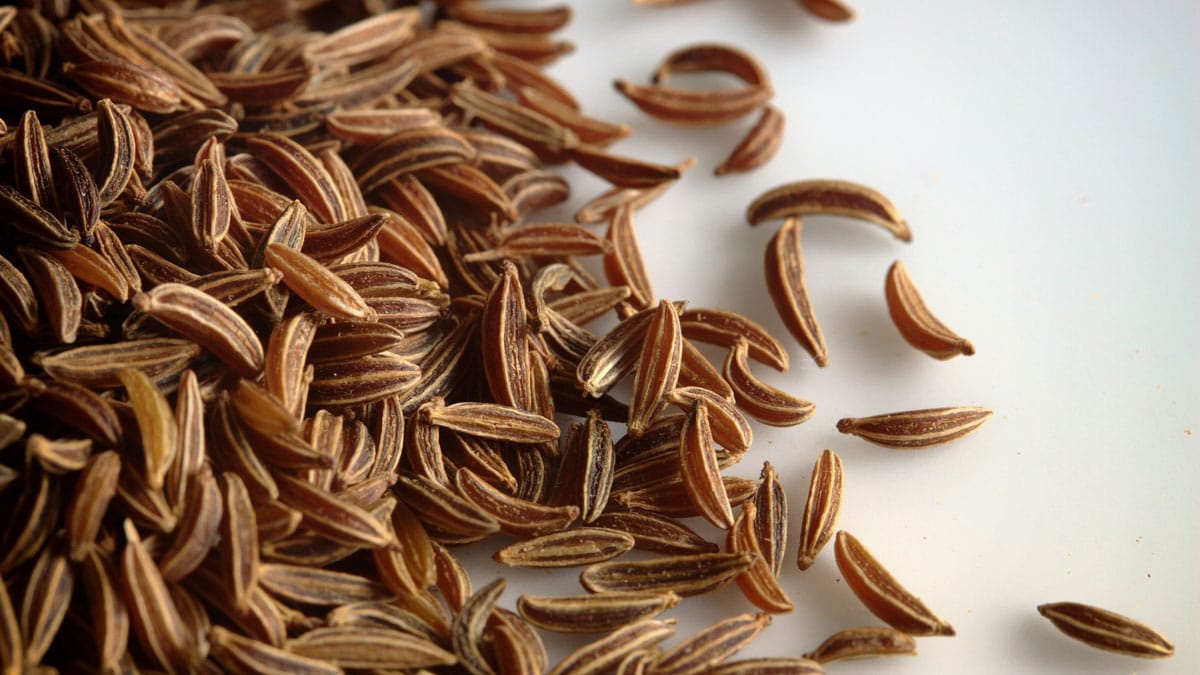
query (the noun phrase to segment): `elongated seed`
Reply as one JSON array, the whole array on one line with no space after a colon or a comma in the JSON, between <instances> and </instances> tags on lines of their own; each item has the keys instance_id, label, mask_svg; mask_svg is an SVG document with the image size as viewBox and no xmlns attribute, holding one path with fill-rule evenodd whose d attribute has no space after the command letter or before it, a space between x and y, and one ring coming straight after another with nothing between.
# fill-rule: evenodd
<instances>
[{"instance_id":1,"label":"elongated seed","mask_svg":"<svg viewBox=\"0 0 1200 675\"><path fill-rule=\"evenodd\" d=\"M1059 602L1039 605L1037 609L1040 614L1048 619L1063 633L1095 648L1143 658L1164 658L1174 655L1174 645L1155 630L1133 619L1101 608L1073 602Z\"/></svg>"},{"instance_id":2,"label":"elongated seed","mask_svg":"<svg viewBox=\"0 0 1200 675\"><path fill-rule=\"evenodd\" d=\"M860 418L843 418L838 421L837 428L840 432L857 436L881 446L894 448L911 449L924 448L949 442L963 437L976 430L993 415L992 410L976 407L947 407L899 412Z\"/></svg>"}]
</instances>

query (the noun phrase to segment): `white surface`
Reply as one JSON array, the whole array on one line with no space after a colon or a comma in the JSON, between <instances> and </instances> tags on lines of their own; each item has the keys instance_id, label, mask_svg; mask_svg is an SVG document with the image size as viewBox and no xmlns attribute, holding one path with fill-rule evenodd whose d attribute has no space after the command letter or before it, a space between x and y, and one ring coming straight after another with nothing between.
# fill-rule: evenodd
<instances>
[{"instance_id":1,"label":"white surface","mask_svg":"<svg viewBox=\"0 0 1200 675\"><path fill-rule=\"evenodd\" d=\"M754 478L765 459L777 465L798 519L813 462L822 448L836 448L846 464L846 497L840 526L856 534L897 577L958 630L958 637L919 639L920 657L831 664L830 673L1200 673L1200 576L1198 530L1200 471L1198 268L1200 245L1198 110L1200 5L1191 1L925 2L853 1L859 18L845 26L820 22L785 0L710 0L668 9L638 8L623 0L573 2L577 19L564 33L578 48L551 71L575 91L589 114L630 124L636 133L613 150L670 164L693 154L700 162L668 195L636 216L638 233L657 294L742 311L787 338L764 291L761 254L776 225L746 226L743 209L760 192L783 182L814 177L846 178L873 186L891 197L915 230L912 244L902 244L874 226L842 220L810 218L803 237L809 288L829 344L830 366L820 370L789 337L793 368L783 375L758 367L767 380L817 403L817 415L801 427L779 430L756 426L754 447L735 473ZM783 149L771 163L751 174L714 179L710 173L753 121L708 129L677 129L644 116L610 87L617 76L643 82L669 50L699 41L724 41L747 48L769 69L788 125ZM801 654L838 629L878 624L841 582L829 548L805 574L794 568L794 531L782 580L797 609L771 625L742 655ZM997 416L967 440L920 452L889 451L835 432L838 417L954 404L988 406ZM1038 603L1061 600L1091 603L1142 619L1176 642L1174 659L1146 661L1091 650L1061 635L1033 610ZM977 345L977 356L938 363L903 343L887 316L882 291L885 270L895 258L903 259L934 313ZM685 600L675 611L683 636L727 614L754 610L732 587L712 596ZM573 573L502 571L510 580L506 607L522 592L580 592ZM587 175L571 173L577 206L605 186ZM500 571L482 556L471 565L478 584ZM584 640L549 637L555 656Z\"/></svg>"}]
</instances>

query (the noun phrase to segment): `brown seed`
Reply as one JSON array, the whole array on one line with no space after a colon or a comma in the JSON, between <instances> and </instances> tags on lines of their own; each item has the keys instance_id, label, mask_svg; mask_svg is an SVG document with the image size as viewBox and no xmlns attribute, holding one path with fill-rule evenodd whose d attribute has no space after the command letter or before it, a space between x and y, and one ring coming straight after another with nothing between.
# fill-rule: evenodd
<instances>
[{"instance_id":1,"label":"brown seed","mask_svg":"<svg viewBox=\"0 0 1200 675\"><path fill-rule=\"evenodd\" d=\"M66 267L55 258L44 252L32 249L21 248L19 251L29 276L37 291L44 314L48 316L51 331L56 341L66 344L75 342L80 327L83 299L79 286Z\"/></svg>"},{"instance_id":2,"label":"brown seed","mask_svg":"<svg viewBox=\"0 0 1200 675\"><path fill-rule=\"evenodd\" d=\"M683 386L672 390L668 395L668 401L684 410L689 410L694 402L703 401L708 409L708 415L714 442L729 452L739 454L748 450L752 442L752 429L748 421L734 406L731 402L716 392L702 387L692 386Z\"/></svg>"},{"instance_id":3,"label":"brown seed","mask_svg":"<svg viewBox=\"0 0 1200 675\"><path fill-rule=\"evenodd\" d=\"M761 381L750 372L748 360L749 344L746 340L739 338L727 356L724 366L724 375L732 390L738 407L755 419L765 424L776 426L793 426L807 421L815 411L815 407L812 403L792 396Z\"/></svg>"},{"instance_id":4,"label":"brown seed","mask_svg":"<svg viewBox=\"0 0 1200 675\"><path fill-rule=\"evenodd\" d=\"M618 530L629 534L635 539L635 548L642 550L668 554L714 553L719 550L716 544L709 542L694 531L673 519L641 511L610 511L601 515L592 522L593 525Z\"/></svg>"},{"instance_id":5,"label":"brown seed","mask_svg":"<svg viewBox=\"0 0 1200 675\"><path fill-rule=\"evenodd\" d=\"M734 76L751 85L769 85L769 77L760 62L744 50L727 44L717 43L695 43L676 50L669 54L659 65L652 76L653 83L658 85L667 84L672 76L679 73L714 72L723 72Z\"/></svg>"},{"instance_id":6,"label":"brown seed","mask_svg":"<svg viewBox=\"0 0 1200 675\"><path fill-rule=\"evenodd\" d=\"M130 290L128 282L120 269L105 255L85 246L76 246L75 248L54 250L47 252L60 263L78 280L101 289L117 301L124 302L129 298Z\"/></svg>"},{"instance_id":7,"label":"brown seed","mask_svg":"<svg viewBox=\"0 0 1200 675\"><path fill-rule=\"evenodd\" d=\"M153 380L167 379L180 373L200 353L201 348L192 341L172 338L145 338L109 344L93 345L73 348L40 358L39 362L46 373L57 379L99 389L121 386L120 373L124 370L137 370Z\"/></svg>"},{"instance_id":8,"label":"brown seed","mask_svg":"<svg viewBox=\"0 0 1200 675\"><path fill-rule=\"evenodd\" d=\"M138 110L159 114L167 114L181 109L183 93L175 82L159 70L119 61L92 61L92 62L64 64L63 73L85 90L99 98L108 98L119 103L125 103Z\"/></svg>"},{"instance_id":9,"label":"brown seed","mask_svg":"<svg viewBox=\"0 0 1200 675\"><path fill-rule=\"evenodd\" d=\"M754 530L754 523L757 519L757 508L753 500L748 500L743 505L743 510L727 533L726 540L726 548L729 552L748 553L755 557L747 571L737 577L736 582L745 596L752 604L769 613L784 613L792 611L794 606L779 583L770 561L765 556L758 543L758 539Z\"/></svg>"},{"instance_id":10,"label":"brown seed","mask_svg":"<svg viewBox=\"0 0 1200 675\"><path fill-rule=\"evenodd\" d=\"M510 262L505 262L501 276L492 288L485 303L480 325L480 341L483 354L483 367L488 387L494 399L499 403L526 410L532 410L533 399L525 297L516 266Z\"/></svg>"},{"instance_id":11,"label":"brown seed","mask_svg":"<svg viewBox=\"0 0 1200 675\"><path fill-rule=\"evenodd\" d=\"M474 675L480 675L494 672L483 652L482 643L484 628L499 598L505 589L506 583L503 578L498 578L479 590L470 597L455 617L452 625L451 636L451 645L461 665Z\"/></svg>"},{"instance_id":12,"label":"brown seed","mask_svg":"<svg viewBox=\"0 0 1200 675\"><path fill-rule=\"evenodd\" d=\"M521 595L517 601L517 609L526 620L541 628L557 632L574 633L595 633L612 631L639 620L650 619L675 606L679 600L679 595L668 591L663 593L640 592L616 592L571 596L547 596Z\"/></svg>"},{"instance_id":13,"label":"brown seed","mask_svg":"<svg viewBox=\"0 0 1200 675\"><path fill-rule=\"evenodd\" d=\"M155 661L164 667L186 670L196 656L177 608L169 593L166 585L131 521L126 520L124 524L126 542L121 562L121 595L130 612L133 627L140 644Z\"/></svg>"},{"instance_id":14,"label":"brown seed","mask_svg":"<svg viewBox=\"0 0 1200 675\"><path fill-rule=\"evenodd\" d=\"M764 266L768 290L777 311L785 326L801 346L812 355L818 366L825 367L828 357L825 341L811 304L804 275L801 241L802 222L796 217L789 217L773 237L766 250Z\"/></svg>"},{"instance_id":15,"label":"brown seed","mask_svg":"<svg viewBox=\"0 0 1200 675\"><path fill-rule=\"evenodd\" d=\"M91 550L80 562L79 568L90 612L91 628L96 644L100 666L115 671L123 657L127 657L129 629L129 613L117 590L117 575L110 559L96 550ZM3 588L0 588L0 614L3 613Z\"/></svg>"},{"instance_id":16,"label":"brown seed","mask_svg":"<svg viewBox=\"0 0 1200 675\"><path fill-rule=\"evenodd\" d=\"M837 565L849 587L869 610L894 628L914 636L953 636L955 632L952 626L935 615L916 597L904 588L862 545L856 538L844 531L838 531L836 539L835 550Z\"/></svg>"},{"instance_id":17,"label":"brown seed","mask_svg":"<svg viewBox=\"0 0 1200 675\"><path fill-rule=\"evenodd\" d=\"M300 479L281 474L276 477L281 501L304 515L304 525L333 540L353 545L376 547L386 547L394 543L394 536L385 525L362 508L350 503Z\"/></svg>"},{"instance_id":18,"label":"brown seed","mask_svg":"<svg viewBox=\"0 0 1200 675\"><path fill-rule=\"evenodd\" d=\"M619 79L614 82L614 87L645 113L660 120L675 124L693 126L710 126L728 123L749 114L763 105L774 95L769 86L745 86L734 89L708 90L703 91L658 85L645 86Z\"/></svg>"},{"instance_id":19,"label":"brown seed","mask_svg":"<svg viewBox=\"0 0 1200 675\"><path fill-rule=\"evenodd\" d=\"M618 591L674 592L683 597L702 594L720 587L733 580L748 569L754 559L753 555L744 553L704 553L700 554L680 555L628 562L604 562L591 565L580 574L580 581L587 590L596 593Z\"/></svg>"},{"instance_id":20,"label":"brown seed","mask_svg":"<svg viewBox=\"0 0 1200 675\"><path fill-rule=\"evenodd\" d=\"M643 619L618 629L609 635L578 648L563 659L550 671L550 675L597 675L608 672L623 661L628 655L636 653L670 638L674 634L676 620Z\"/></svg>"},{"instance_id":21,"label":"brown seed","mask_svg":"<svg viewBox=\"0 0 1200 675\"><path fill-rule=\"evenodd\" d=\"M457 492L494 518L502 531L515 536L528 537L537 536L562 530L579 516L579 508L573 505L549 506L539 504L505 493L485 482L469 469L460 467L455 474L454 485Z\"/></svg>"},{"instance_id":22,"label":"brown seed","mask_svg":"<svg viewBox=\"0 0 1200 675\"><path fill-rule=\"evenodd\" d=\"M586 170L618 187L641 189L652 188L664 182L676 180L682 175L678 166L666 165L647 162L609 153L592 146L582 144L570 149L568 154L573 161Z\"/></svg>"},{"instance_id":23,"label":"brown seed","mask_svg":"<svg viewBox=\"0 0 1200 675\"><path fill-rule=\"evenodd\" d=\"M92 452L92 439L73 439L69 438L51 439L34 432L25 440L26 461L36 461L50 474L61 475L77 471L85 466Z\"/></svg>"},{"instance_id":24,"label":"brown seed","mask_svg":"<svg viewBox=\"0 0 1200 675\"><path fill-rule=\"evenodd\" d=\"M77 480L72 497L66 508L66 528L69 547L69 557L76 562L83 560L93 548L100 529L102 520L117 489L117 479L121 466L120 456L114 451L105 451L91 456Z\"/></svg>"},{"instance_id":25,"label":"brown seed","mask_svg":"<svg viewBox=\"0 0 1200 675\"><path fill-rule=\"evenodd\" d=\"M686 675L704 672L723 661L753 640L771 621L770 615L761 613L755 614L745 613L721 620L685 639L663 654L652 666L652 672L671 673Z\"/></svg>"},{"instance_id":26,"label":"brown seed","mask_svg":"<svg viewBox=\"0 0 1200 675\"><path fill-rule=\"evenodd\" d=\"M593 527L585 527L559 532L554 532L513 544L497 551L492 557L496 561L512 567L537 567L552 568L585 565L610 559L628 551L634 547L634 538L623 532Z\"/></svg>"},{"instance_id":27,"label":"brown seed","mask_svg":"<svg viewBox=\"0 0 1200 675\"><path fill-rule=\"evenodd\" d=\"M836 22L842 22L851 20L855 17L853 10L838 0L797 0L798 4L811 13L823 19Z\"/></svg>"},{"instance_id":28,"label":"brown seed","mask_svg":"<svg viewBox=\"0 0 1200 675\"><path fill-rule=\"evenodd\" d=\"M365 602L385 600L391 595L387 588L359 575L304 566L273 563L263 563L259 580L265 589L284 600L306 605L338 605L355 602Z\"/></svg>"},{"instance_id":29,"label":"brown seed","mask_svg":"<svg viewBox=\"0 0 1200 675\"><path fill-rule=\"evenodd\" d=\"M764 460L757 487L751 501L754 502L756 514L749 525L761 553L769 564L773 573L777 579L781 572L787 540L788 514L788 501L783 487L773 466Z\"/></svg>"},{"instance_id":30,"label":"brown seed","mask_svg":"<svg viewBox=\"0 0 1200 675\"><path fill-rule=\"evenodd\" d=\"M372 145L371 149L360 156L354 165L358 182L364 192L375 189L399 175L446 164L451 164L473 160L476 153L475 148L461 135L447 128L436 126L427 126L401 131Z\"/></svg>"},{"instance_id":31,"label":"brown seed","mask_svg":"<svg viewBox=\"0 0 1200 675\"><path fill-rule=\"evenodd\" d=\"M351 406L378 401L389 397L408 393L417 385L421 372L417 366L407 359L390 353L384 353L362 358L317 364L314 369L307 400L308 405L332 407Z\"/></svg>"},{"instance_id":32,"label":"brown seed","mask_svg":"<svg viewBox=\"0 0 1200 675\"><path fill-rule=\"evenodd\" d=\"M720 476L709 420L708 407L706 403L697 400L692 406L680 434L679 452L680 474L689 496L702 515L714 525L721 528L729 528L734 522L731 507Z\"/></svg>"},{"instance_id":33,"label":"brown seed","mask_svg":"<svg viewBox=\"0 0 1200 675\"><path fill-rule=\"evenodd\" d=\"M303 673L307 675L340 675L342 669L326 661L308 658L235 633L220 626L214 626L210 631L208 636L212 649L212 657L223 667L232 672L286 673Z\"/></svg>"},{"instance_id":34,"label":"brown seed","mask_svg":"<svg viewBox=\"0 0 1200 675\"><path fill-rule=\"evenodd\" d=\"M483 403L464 402L431 409L430 418L434 424L477 437L517 443L543 443L557 440L560 432L557 424L541 415L502 405Z\"/></svg>"},{"instance_id":35,"label":"brown seed","mask_svg":"<svg viewBox=\"0 0 1200 675\"><path fill-rule=\"evenodd\" d=\"M646 308L652 303L654 296L649 279L637 241L632 219L633 208L629 205L624 205L617 208L610 218L606 238L611 244L611 249L604 257L604 268L606 277L613 286L628 286L633 297L634 305L639 308Z\"/></svg>"},{"instance_id":36,"label":"brown seed","mask_svg":"<svg viewBox=\"0 0 1200 675\"><path fill-rule=\"evenodd\" d=\"M256 517L250 495L243 481L235 473L223 472L221 478L224 507L220 520L219 534L221 540L219 548L221 568L236 607L243 608L247 606L251 595L258 584L261 573L259 542Z\"/></svg>"},{"instance_id":37,"label":"brown seed","mask_svg":"<svg viewBox=\"0 0 1200 675\"><path fill-rule=\"evenodd\" d=\"M897 655L917 655L916 641L910 636L895 629L880 627L867 627L842 630L827 638L813 650L805 654L804 658L811 659L822 664L844 659Z\"/></svg>"},{"instance_id":38,"label":"brown seed","mask_svg":"<svg viewBox=\"0 0 1200 675\"><path fill-rule=\"evenodd\" d=\"M783 115L777 108L767 105L754 125L723 162L714 169L714 175L721 176L730 173L751 171L769 162L778 151L782 144L785 123Z\"/></svg>"},{"instance_id":39,"label":"brown seed","mask_svg":"<svg viewBox=\"0 0 1200 675\"><path fill-rule=\"evenodd\" d=\"M136 308L198 343L244 376L254 376L263 368L263 352L261 342L245 320L223 303L201 291L176 283L167 283L135 296L132 302Z\"/></svg>"},{"instance_id":40,"label":"brown seed","mask_svg":"<svg viewBox=\"0 0 1200 675\"><path fill-rule=\"evenodd\" d=\"M1037 609L1040 614L1048 619L1063 633L1088 645L1100 649L1142 658L1164 658L1174 655L1174 645L1157 631L1131 618L1100 608L1073 602L1059 602L1039 605Z\"/></svg>"},{"instance_id":41,"label":"brown seed","mask_svg":"<svg viewBox=\"0 0 1200 675\"><path fill-rule=\"evenodd\" d=\"M611 248L609 242L599 238L583 227L573 224L542 223L524 225L507 231L503 234L496 247L490 250L471 253L463 257L464 262L477 262L507 258L514 258L534 256L555 257L601 255L606 254Z\"/></svg>"},{"instance_id":42,"label":"brown seed","mask_svg":"<svg viewBox=\"0 0 1200 675\"><path fill-rule=\"evenodd\" d=\"M424 638L416 637L391 629L374 627L341 626L315 628L287 641L285 651L310 659L327 662L346 669L416 669L456 664L456 656Z\"/></svg>"},{"instance_id":43,"label":"brown seed","mask_svg":"<svg viewBox=\"0 0 1200 675\"><path fill-rule=\"evenodd\" d=\"M709 675L824 675L825 671L819 663L806 658L790 657L764 657L726 662L713 668L708 671Z\"/></svg>"},{"instance_id":44,"label":"brown seed","mask_svg":"<svg viewBox=\"0 0 1200 675\"><path fill-rule=\"evenodd\" d=\"M860 219L880 225L902 241L911 241L912 233L907 223L888 199L878 192L868 187L848 181L827 179L814 179L781 185L762 194L747 208L746 219L752 226L774 218L797 218L810 215L834 215Z\"/></svg>"},{"instance_id":45,"label":"brown seed","mask_svg":"<svg viewBox=\"0 0 1200 675\"><path fill-rule=\"evenodd\" d=\"M158 559L158 567L164 579L169 582L179 582L198 568L215 545L221 534L219 529L226 511L221 491L210 467L206 463L189 481L188 498L180 516L179 524L174 533L174 538Z\"/></svg>"},{"instance_id":46,"label":"brown seed","mask_svg":"<svg viewBox=\"0 0 1200 675\"><path fill-rule=\"evenodd\" d=\"M976 407L949 407L917 410L884 414L860 418L843 418L838 421L837 428L842 433L855 435L878 445L891 448L912 449L929 447L955 440L969 434L977 429L993 415L992 411Z\"/></svg>"},{"instance_id":47,"label":"brown seed","mask_svg":"<svg viewBox=\"0 0 1200 675\"><path fill-rule=\"evenodd\" d=\"M65 552L60 551L58 546L46 546L34 565L26 582L20 615L20 629L24 639L24 661L31 664L39 663L50 647L68 611L74 586L74 572Z\"/></svg>"},{"instance_id":48,"label":"brown seed","mask_svg":"<svg viewBox=\"0 0 1200 675\"><path fill-rule=\"evenodd\" d=\"M814 467L807 496L804 513L800 524L798 565L801 570L805 570L812 566L816 556L836 531L842 496L843 471L841 459L833 450L825 449L819 457Z\"/></svg>"},{"instance_id":49,"label":"brown seed","mask_svg":"<svg viewBox=\"0 0 1200 675\"><path fill-rule=\"evenodd\" d=\"M960 355L973 356L975 349L971 342L955 334L930 312L909 276L905 266L898 260L889 268L885 285L885 294L890 316L903 338L916 348L942 361Z\"/></svg>"},{"instance_id":50,"label":"brown seed","mask_svg":"<svg viewBox=\"0 0 1200 675\"><path fill-rule=\"evenodd\" d=\"M636 437L642 434L666 404L666 394L675 389L679 374L682 349L682 339L677 311L672 303L661 299L646 330L636 371L628 421L629 432Z\"/></svg>"},{"instance_id":51,"label":"brown seed","mask_svg":"<svg viewBox=\"0 0 1200 675\"><path fill-rule=\"evenodd\" d=\"M314 308L341 319L374 321L377 314L352 287L311 257L279 244L269 244L266 249L265 261L283 274L284 283Z\"/></svg>"}]
</instances>

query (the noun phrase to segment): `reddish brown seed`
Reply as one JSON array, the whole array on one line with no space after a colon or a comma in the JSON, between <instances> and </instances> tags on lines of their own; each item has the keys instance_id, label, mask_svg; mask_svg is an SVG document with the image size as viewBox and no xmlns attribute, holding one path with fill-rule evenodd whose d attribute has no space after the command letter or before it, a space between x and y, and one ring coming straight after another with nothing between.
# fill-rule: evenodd
<instances>
[{"instance_id":1,"label":"reddish brown seed","mask_svg":"<svg viewBox=\"0 0 1200 675\"><path fill-rule=\"evenodd\" d=\"M785 122L782 112L773 106L768 105L764 107L759 119L723 162L714 169L714 175L721 176L730 173L751 171L769 162L774 156L782 145Z\"/></svg>"},{"instance_id":2,"label":"reddish brown seed","mask_svg":"<svg viewBox=\"0 0 1200 675\"><path fill-rule=\"evenodd\" d=\"M859 418L843 418L838 421L837 428L841 433L855 435L875 444L890 448L913 449L929 447L949 442L963 437L975 431L993 415L992 410L976 407L947 407L898 412Z\"/></svg>"},{"instance_id":3,"label":"reddish brown seed","mask_svg":"<svg viewBox=\"0 0 1200 675\"><path fill-rule=\"evenodd\" d=\"M824 337L816 318L808 293L804 273L801 240L802 223L799 218L789 217L773 237L767 247L764 266L768 292L784 325L801 346L812 355L818 366L824 367L827 363L828 353Z\"/></svg>"},{"instance_id":4,"label":"reddish brown seed","mask_svg":"<svg viewBox=\"0 0 1200 675\"><path fill-rule=\"evenodd\" d=\"M836 538L835 553L838 567L851 590L870 611L896 629L914 636L952 636L956 633L952 626L932 613L919 599L904 588L870 553L856 538L844 531L839 531Z\"/></svg>"},{"instance_id":5,"label":"reddish brown seed","mask_svg":"<svg viewBox=\"0 0 1200 675\"><path fill-rule=\"evenodd\" d=\"M1037 609L1040 614L1048 619L1063 633L1090 646L1104 650L1142 658L1164 658L1174 655L1174 645L1157 631L1131 618L1101 608L1073 602L1058 602L1039 605Z\"/></svg>"},{"instance_id":6,"label":"reddish brown seed","mask_svg":"<svg viewBox=\"0 0 1200 675\"><path fill-rule=\"evenodd\" d=\"M836 531L842 497L843 469L840 457L833 450L825 449L818 458L813 470L804 511L800 525L798 559L798 567L804 571L813 565L816 556Z\"/></svg>"},{"instance_id":7,"label":"reddish brown seed","mask_svg":"<svg viewBox=\"0 0 1200 675\"><path fill-rule=\"evenodd\" d=\"M875 190L860 184L842 180L814 179L781 185L762 194L747 208L746 219L752 225L776 218L796 218L812 215L830 215L843 216L867 221L884 227L898 239L907 242L912 240L911 229L891 201Z\"/></svg>"},{"instance_id":8,"label":"reddish brown seed","mask_svg":"<svg viewBox=\"0 0 1200 675\"><path fill-rule=\"evenodd\" d=\"M941 361L960 355L970 356L976 352L971 342L957 335L931 313L912 281L903 263L897 259L888 270L885 285L885 295L889 313L894 324L905 340L914 347Z\"/></svg>"}]
</instances>

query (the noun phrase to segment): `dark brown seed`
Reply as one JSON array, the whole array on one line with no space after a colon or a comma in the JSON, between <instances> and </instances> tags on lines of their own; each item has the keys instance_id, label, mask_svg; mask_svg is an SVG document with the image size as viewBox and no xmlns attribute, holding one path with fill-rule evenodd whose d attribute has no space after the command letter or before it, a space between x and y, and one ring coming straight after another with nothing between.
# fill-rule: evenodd
<instances>
[{"instance_id":1,"label":"dark brown seed","mask_svg":"<svg viewBox=\"0 0 1200 675\"><path fill-rule=\"evenodd\" d=\"M134 297L133 303L136 308L200 344L243 375L254 376L262 369L263 361L262 345L257 336L244 319L223 303L203 292L181 284L167 283Z\"/></svg>"},{"instance_id":2,"label":"dark brown seed","mask_svg":"<svg viewBox=\"0 0 1200 675\"><path fill-rule=\"evenodd\" d=\"M622 554L633 548L635 542L632 536L619 531L593 527L585 527L559 532L554 532L512 544L496 552L492 558L503 564L514 567L536 567L551 568L584 565L607 560Z\"/></svg>"},{"instance_id":3,"label":"dark brown seed","mask_svg":"<svg viewBox=\"0 0 1200 675\"><path fill-rule=\"evenodd\" d=\"M748 569L754 558L752 554L738 553L710 553L704 554L679 555L629 562L604 562L591 565L581 573L580 580L584 587L591 592L632 591L674 592L683 597L702 594L726 584Z\"/></svg>"},{"instance_id":4,"label":"dark brown seed","mask_svg":"<svg viewBox=\"0 0 1200 675\"><path fill-rule=\"evenodd\" d=\"M714 525L721 528L729 528L734 521L728 497L725 491L716 457L714 443L709 425L708 405L699 401L693 404L681 431L679 446L680 475L689 496L702 515Z\"/></svg>"},{"instance_id":5,"label":"dark brown seed","mask_svg":"<svg viewBox=\"0 0 1200 675\"><path fill-rule=\"evenodd\" d=\"M504 578L498 578L479 590L468 599L453 621L451 633L451 643L460 665L473 675L494 675L495 672L484 653L482 643L485 625L506 585Z\"/></svg>"}]
</instances>

